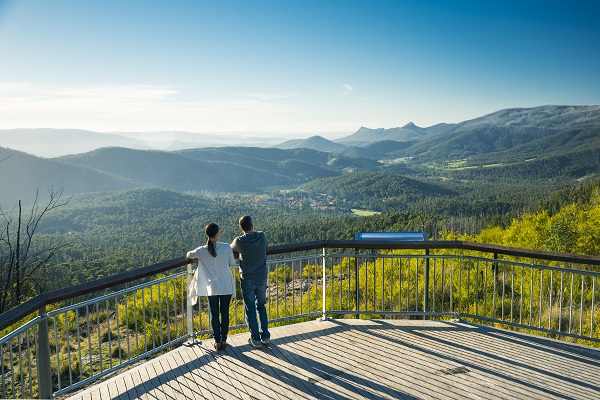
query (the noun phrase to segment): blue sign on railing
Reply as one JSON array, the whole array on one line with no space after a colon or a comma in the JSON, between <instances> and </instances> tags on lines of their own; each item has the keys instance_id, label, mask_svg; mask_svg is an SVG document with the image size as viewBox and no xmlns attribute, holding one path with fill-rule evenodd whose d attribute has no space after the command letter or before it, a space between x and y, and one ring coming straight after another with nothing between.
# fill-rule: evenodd
<instances>
[{"instance_id":1,"label":"blue sign on railing","mask_svg":"<svg viewBox=\"0 0 600 400\"><path fill-rule=\"evenodd\" d=\"M426 241L428 240L426 232L357 232L355 235L355 240L389 241L391 242L400 241Z\"/></svg>"}]
</instances>

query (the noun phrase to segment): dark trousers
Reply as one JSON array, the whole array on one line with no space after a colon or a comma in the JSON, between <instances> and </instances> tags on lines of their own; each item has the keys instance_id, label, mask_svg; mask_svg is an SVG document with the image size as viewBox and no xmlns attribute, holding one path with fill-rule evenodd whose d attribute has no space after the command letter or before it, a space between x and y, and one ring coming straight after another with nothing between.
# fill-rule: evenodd
<instances>
[{"instance_id":1,"label":"dark trousers","mask_svg":"<svg viewBox=\"0 0 600 400\"><path fill-rule=\"evenodd\" d=\"M226 341L229 328L229 309L232 295L216 295L214 296L208 296L208 300L211 317L211 322L213 331L213 335L216 342Z\"/></svg>"}]
</instances>

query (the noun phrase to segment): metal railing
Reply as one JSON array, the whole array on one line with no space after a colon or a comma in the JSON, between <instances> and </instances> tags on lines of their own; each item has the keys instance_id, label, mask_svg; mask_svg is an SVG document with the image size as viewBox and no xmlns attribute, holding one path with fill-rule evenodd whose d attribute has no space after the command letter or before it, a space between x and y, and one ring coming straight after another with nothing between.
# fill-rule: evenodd
<instances>
[{"instance_id":1,"label":"metal railing","mask_svg":"<svg viewBox=\"0 0 600 400\"><path fill-rule=\"evenodd\" d=\"M294 320L350 315L366 318L381 317L408 318L460 318L482 323L491 323L528 332L536 332L585 343L600 343L600 311L597 306L600 257L594 257L533 251L457 241L385 243L349 241L319 241L294 245L269 247L268 310L271 324L282 324ZM192 260L180 258L56 292L41 295L0 316L0 330L19 325L0 339L0 398L48 398L66 393L126 366L199 336L209 337L211 332L206 298L193 308L187 302L187 290L192 274ZM232 330L243 330L243 307L237 275L237 295L230 308ZM113 288L133 284L118 290Z\"/></svg>"}]
</instances>

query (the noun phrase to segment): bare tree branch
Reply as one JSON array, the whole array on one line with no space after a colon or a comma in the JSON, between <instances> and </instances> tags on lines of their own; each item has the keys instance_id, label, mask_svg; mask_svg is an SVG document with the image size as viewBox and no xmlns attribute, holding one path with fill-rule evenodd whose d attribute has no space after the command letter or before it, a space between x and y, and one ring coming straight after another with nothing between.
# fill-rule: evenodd
<instances>
[{"instance_id":1,"label":"bare tree branch","mask_svg":"<svg viewBox=\"0 0 600 400\"><path fill-rule=\"evenodd\" d=\"M35 244L36 232L41 221L49 212L68 203L66 200L61 200L62 190L55 191L53 188L49 188L49 200L41 205L39 198L39 189L36 193L35 200L26 216L19 200L18 207L8 214L0 208L0 223L4 224L0 232L0 313L5 311L17 305L28 297L42 292L45 287L41 282L45 279L40 272L44 266L55 256L58 251L68 245L62 237L58 242L44 248L35 250Z\"/></svg>"}]
</instances>

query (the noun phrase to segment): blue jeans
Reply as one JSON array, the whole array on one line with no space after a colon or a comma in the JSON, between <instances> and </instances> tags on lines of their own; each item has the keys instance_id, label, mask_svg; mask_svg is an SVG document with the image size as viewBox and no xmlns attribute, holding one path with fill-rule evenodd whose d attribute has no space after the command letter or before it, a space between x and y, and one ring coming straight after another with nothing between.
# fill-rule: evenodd
<instances>
[{"instance_id":1,"label":"blue jeans","mask_svg":"<svg viewBox=\"0 0 600 400\"><path fill-rule=\"evenodd\" d=\"M241 280L242 297L244 301L245 321L250 330L251 336L254 340L266 340L270 339L270 334L268 328L268 320L267 311L265 306L266 302L266 281L248 280Z\"/></svg>"},{"instance_id":2,"label":"blue jeans","mask_svg":"<svg viewBox=\"0 0 600 400\"><path fill-rule=\"evenodd\" d=\"M214 340L217 342L226 341L229 327L229 308L232 295L216 295L214 296L208 296L209 309L210 309Z\"/></svg>"}]
</instances>

